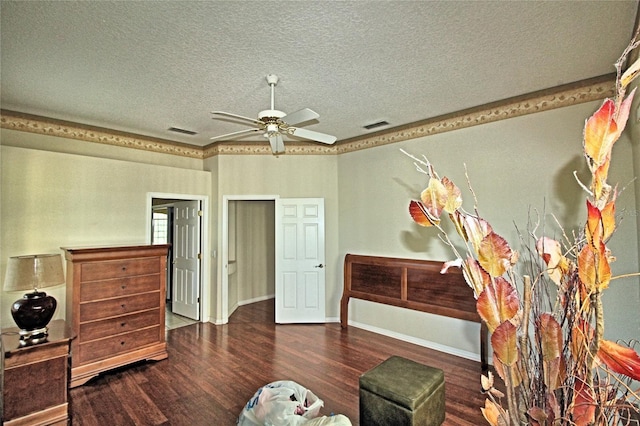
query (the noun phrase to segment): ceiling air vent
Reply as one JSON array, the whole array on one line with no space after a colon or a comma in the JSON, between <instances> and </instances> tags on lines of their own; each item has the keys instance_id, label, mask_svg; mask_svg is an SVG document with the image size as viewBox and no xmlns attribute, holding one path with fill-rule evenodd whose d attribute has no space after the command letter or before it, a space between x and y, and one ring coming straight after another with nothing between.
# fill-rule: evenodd
<instances>
[{"instance_id":1,"label":"ceiling air vent","mask_svg":"<svg viewBox=\"0 0 640 426\"><path fill-rule=\"evenodd\" d=\"M373 123L363 126L366 130L370 130L376 128L389 125L389 123L388 122L383 120L375 123Z\"/></svg>"},{"instance_id":2,"label":"ceiling air vent","mask_svg":"<svg viewBox=\"0 0 640 426\"><path fill-rule=\"evenodd\" d=\"M174 132L183 134L190 135L192 136L197 134L197 132L189 130L179 128L175 127L169 127L168 130Z\"/></svg>"}]
</instances>

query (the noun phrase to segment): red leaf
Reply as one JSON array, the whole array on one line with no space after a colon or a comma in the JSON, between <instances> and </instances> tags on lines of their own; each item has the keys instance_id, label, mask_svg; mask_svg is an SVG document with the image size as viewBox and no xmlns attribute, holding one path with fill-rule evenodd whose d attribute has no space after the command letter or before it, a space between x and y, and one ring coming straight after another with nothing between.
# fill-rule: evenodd
<instances>
[{"instance_id":1,"label":"red leaf","mask_svg":"<svg viewBox=\"0 0 640 426\"><path fill-rule=\"evenodd\" d=\"M607 340L601 340L600 343L597 354L598 359L605 364L608 368L617 373L622 374L635 380L640 380L640 356L632 349Z\"/></svg>"},{"instance_id":2,"label":"red leaf","mask_svg":"<svg viewBox=\"0 0 640 426\"><path fill-rule=\"evenodd\" d=\"M573 416L573 420L576 426L586 426L594 423L595 417L596 403L594 399L593 390L588 387L581 379L577 378L576 379L574 390L572 412Z\"/></svg>"},{"instance_id":3,"label":"red leaf","mask_svg":"<svg viewBox=\"0 0 640 426\"><path fill-rule=\"evenodd\" d=\"M585 227L585 231L588 243L594 246L599 245L602 237L602 231L601 222L602 220L601 211L588 200L587 201L587 214L588 212L587 221Z\"/></svg>"},{"instance_id":4,"label":"red leaf","mask_svg":"<svg viewBox=\"0 0 640 426\"><path fill-rule=\"evenodd\" d=\"M517 338L516 327L511 322L506 321L496 328L491 336L491 343L494 351L494 355L506 366L512 366L518 361Z\"/></svg>"},{"instance_id":5,"label":"red leaf","mask_svg":"<svg viewBox=\"0 0 640 426\"><path fill-rule=\"evenodd\" d=\"M418 224L422 226L428 227L433 225L426 213L426 211L422 203L414 200L411 200L409 207L409 212L413 220Z\"/></svg>"}]
</instances>

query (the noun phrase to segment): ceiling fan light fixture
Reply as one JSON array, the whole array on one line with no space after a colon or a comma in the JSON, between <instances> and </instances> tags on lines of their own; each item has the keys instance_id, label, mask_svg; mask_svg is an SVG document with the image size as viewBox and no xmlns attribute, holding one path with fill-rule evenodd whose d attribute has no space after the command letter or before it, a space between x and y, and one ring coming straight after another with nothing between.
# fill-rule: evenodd
<instances>
[{"instance_id":1,"label":"ceiling fan light fixture","mask_svg":"<svg viewBox=\"0 0 640 426\"><path fill-rule=\"evenodd\" d=\"M289 114L275 109L274 100L275 98L274 89L278 81L278 77L270 73L266 78L271 90L271 100L270 109L260 111L257 119L247 117L222 111L212 111L213 118L219 118L219 117L241 121L252 124L253 128L217 136L210 138L210 140L217 140L234 138L244 136L256 132L263 132L263 137L268 138L273 154L285 153L283 138L284 135L297 137L329 145L335 143L337 137L330 135L293 126L303 123L307 123L318 118L319 114L307 107Z\"/></svg>"}]
</instances>

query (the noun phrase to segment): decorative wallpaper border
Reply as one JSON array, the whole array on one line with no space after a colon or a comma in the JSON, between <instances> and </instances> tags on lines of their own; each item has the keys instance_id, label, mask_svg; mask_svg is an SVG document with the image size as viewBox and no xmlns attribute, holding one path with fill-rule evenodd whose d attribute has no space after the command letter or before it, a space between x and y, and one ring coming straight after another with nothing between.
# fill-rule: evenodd
<instances>
[{"instance_id":1,"label":"decorative wallpaper border","mask_svg":"<svg viewBox=\"0 0 640 426\"><path fill-rule=\"evenodd\" d=\"M460 129L520 116L569 106L602 99L613 96L615 91L615 75L611 74L520 96L422 121L338 142L332 146L310 143L287 142L285 155L334 155L356 151ZM85 141L186 157L203 159L219 155L271 155L270 147L267 143L236 142L232 143L224 142L201 147L98 128L10 111L2 110L0 114L0 127L8 129Z\"/></svg>"},{"instance_id":2,"label":"decorative wallpaper border","mask_svg":"<svg viewBox=\"0 0 640 426\"><path fill-rule=\"evenodd\" d=\"M615 73L579 82L548 89L445 115L381 132L375 135L370 135L350 139L339 142L336 146L338 154L360 150L446 132L502 120L579 104L611 97L615 94Z\"/></svg>"}]
</instances>

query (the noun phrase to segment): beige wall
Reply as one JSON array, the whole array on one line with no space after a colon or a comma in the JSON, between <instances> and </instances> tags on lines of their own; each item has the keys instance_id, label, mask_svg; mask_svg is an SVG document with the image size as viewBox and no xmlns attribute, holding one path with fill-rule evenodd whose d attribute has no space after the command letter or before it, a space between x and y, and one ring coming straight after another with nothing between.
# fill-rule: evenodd
<instances>
[{"instance_id":1,"label":"beige wall","mask_svg":"<svg viewBox=\"0 0 640 426\"><path fill-rule=\"evenodd\" d=\"M68 154L8 146L4 142L15 135L3 130L1 152L1 245L0 272L3 282L8 256L39 253L61 253L60 246L74 246L146 243L148 226L147 219L147 193L152 192L208 196L211 192L211 178L209 172ZM10 314L10 304L22 294L2 293L2 325L14 325ZM55 319L64 316L64 286L47 290L59 301Z\"/></svg>"},{"instance_id":2,"label":"beige wall","mask_svg":"<svg viewBox=\"0 0 640 426\"><path fill-rule=\"evenodd\" d=\"M340 257L350 253L441 260L452 258L452 252L438 239L435 231L412 224L407 208L410 199L417 198L426 185L426 177L415 170L410 159L400 152L400 147L417 156L426 155L435 166L438 173L450 177L463 190L464 208L473 210L473 201L467 187L464 169L466 165L471 183L478 199L480 215L490 221L496 231L507 239L514 248L520 249L514 223L524 232L530 207L546 213L547 235L554 235L553 213L569 231L581 224L585 216L584 196L572 176L574 169L586 179L587 173L581 154L583 121L600 105L596 102L530 115L357 152L341 155L338 162L340 213ZM407 313L397 308L380 307L369 302L353 301L351 311L351 320L367 327L384 329L471 353L478 353L478 325L419 313ZM613 283L605 296L606 334L608 338L638 338L640 334L639 292L640 280L636 278ZM610 246L618 260L613 266L616 274L640 270L638 263L637 228L635 220L623 220ZM633 175L632 148L629 137L623 137L615 147L610 182L630 183ZM618 198L619 211L638 212L634 191L630 188Z\"/></svg>"},{"instance_id":3,"label":"beige wall","mask_svg":"<svg viewBox=\"0 0 640 426\"><path fill-rule=\"evenodd\" d=\"M325 199L325 252L327 263L326 290L326 315L330 318L337 318L339 314L339 301L342 289L342 265L338 255L339 234L338 229L338 188L337 157L316 155L285 155L277 156L260 155L256 156L246 155L218 155L218 201L219 205L218 216L219 220L218 229L222 228L221 217L222 205L224 196L278 196L283 198L316 197ZM219 283L221 280L221 257L218 257L218 267ZM218 238L218 252L222 251L221 238ZM221 310L219 301L218 306Z\"/></svg>"}]
</instances>

